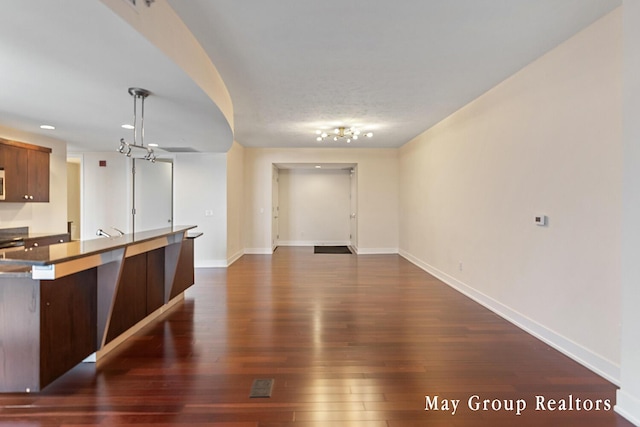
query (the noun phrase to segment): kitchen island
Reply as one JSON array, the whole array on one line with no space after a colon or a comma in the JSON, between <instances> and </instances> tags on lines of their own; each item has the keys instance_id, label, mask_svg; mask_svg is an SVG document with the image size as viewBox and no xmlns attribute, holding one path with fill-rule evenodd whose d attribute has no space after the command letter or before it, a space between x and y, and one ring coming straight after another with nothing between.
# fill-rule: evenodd
<instances>
[{"instance_id":1,"label":"kitchen island","mask_svg":"<svg viewBox=\"0 0 640 427\"><path fill-rule=\"evenodd\" d=\"M193 239L188 232L197 226L182 226L85 241L77 241L27 249L19 248L0 250L0 392L37 392L92 354L102 355L109 351L151 320L182 299L183 292L194 283L193 256Z\"/></svg>"}]
</instances>

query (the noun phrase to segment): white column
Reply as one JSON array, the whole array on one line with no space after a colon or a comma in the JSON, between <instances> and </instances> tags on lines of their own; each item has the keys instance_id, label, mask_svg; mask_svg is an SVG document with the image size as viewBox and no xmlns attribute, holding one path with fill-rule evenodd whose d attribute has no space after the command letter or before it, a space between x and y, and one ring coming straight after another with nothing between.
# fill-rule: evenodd
<instances>
[{"instance_id":1,"label":"white column","mask_svg":"<svg viewBox=\"0 0 640 427\"><path fill-rule=\"evenodd\" d=\"M615 410L634 423L640 426L640 0L624 0L623 59L623 158L624 169L623 174L622 257L622 317L620 387L617 395L617 402Z\"/></svg>"}]
</instances>

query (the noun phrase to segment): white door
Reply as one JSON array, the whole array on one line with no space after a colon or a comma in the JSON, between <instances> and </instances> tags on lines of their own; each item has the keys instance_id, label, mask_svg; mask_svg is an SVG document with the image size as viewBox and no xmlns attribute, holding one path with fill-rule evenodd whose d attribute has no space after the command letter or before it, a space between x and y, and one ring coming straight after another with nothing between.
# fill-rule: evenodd
<instances>
[{"instance_id":1,"label":"white door","mask_svg":"<svg viewBox=\"0 0 640 427\"><path fill-rule=\"evenodd\" d=\"M272 205L271 209L272 227L272 233L271 237L272 243L272 252L276 248L278 244L279 234L279 171L277 167L273 164L272 175Z\"/></svg>"},{"instance_id":2,"label":"white door","mask_svg":"<svg viewBox=\"0 0 640 427\"><path fill-rule=\"evenodd\" d=\"M134 192L135 213L134 218L134 232L164 228L172 226L173 217L172 202L173 176L173 164L169 161L158 160L154 163L145 160L137 159L135 163Z\"/></svg>"},{"instance_id":3,"label":"white door","mask_svg":"<svg viewBox=\"0 0 640 427\"><path fill-rule=\"evenodd\" d=\"M350 183L351 187L350 194L350 244L357 252L357 167L351 168L350 179Z\"/></svg>"}]
</instances>

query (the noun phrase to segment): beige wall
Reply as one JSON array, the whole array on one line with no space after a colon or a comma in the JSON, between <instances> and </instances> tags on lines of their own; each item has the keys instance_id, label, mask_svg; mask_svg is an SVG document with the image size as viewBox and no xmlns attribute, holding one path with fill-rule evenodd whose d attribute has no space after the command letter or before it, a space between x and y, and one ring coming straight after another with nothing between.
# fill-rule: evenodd
<instances>
[{"instance_id":1,"label":"beige wall","mask_svg":"<svg viewBox=\"0 0 640 427\"><path fill-rule=\"evenodd\" d=\"M244 202L245 208L245 253L271 253L271 220L270 215L272 200L272 165L280 163L336 163L357 164L358 182L358 253L397 253L398 246L398 149L269 149L245 148L245 198Z\"/></svg>"},{"instance_id":2,"label":"beige wall","mask_svg":"<svg viewBox=\"0 0 640 427\"><path fill-rule=\"evenodd\" d=\"M235 142L227 153L227 263L230 264L244 254L243 238L244 234L243 229L244 209L243 211L244 191L244 147Z\"/></svg>"},{"instance_id":3,"label":"beige wall","mask_svg":"<svg viewBox=\"0 0 640 427\"><path fill-rule=\"evenodd\" d=\"M78 162L67 162L67 220L72 222L71 227L71 239L76 240L80 239L81 221L81 164Z\"/></svg>"},{"instance_id":4,"label":"beige wall","mask_svg":"<svg viewBox=\"0 0 640 427\"><path fill-rule=\"evenodd\" d=\"M62 141L36 134L31 134L0 126L0 137L13 140L51 148L52 152L50 156L50 203L0 203L0 228L8 228L28 226L31 232L38 233L65 233L67 229L67 198L66 143Z\"/></svg>"},{"instance_id":5,"label":"beige wall","mask_svg":"<svg viewBox=\"0 0 640 427\"><path fill-rule=\"evenodd\" d=\"M350 208L351 174L350 169L313 169L280 169L279 174L279 232L278 245L302 246L319 245L350 245Z\"/></svg>"},{"instance_id":6,"label":"beige wall","mask_svg":"<svg viewBox=\"0 0 640 427\"><path fill-rule=\"evenodd\" d=\"M621 10L617 10L567 41L400 149L400 249L404 256L611 379L619 379L620 347L620 295L621 135ZM535 226L534 215L549 215L547 227Z\"/></svg>"}]
</instances>

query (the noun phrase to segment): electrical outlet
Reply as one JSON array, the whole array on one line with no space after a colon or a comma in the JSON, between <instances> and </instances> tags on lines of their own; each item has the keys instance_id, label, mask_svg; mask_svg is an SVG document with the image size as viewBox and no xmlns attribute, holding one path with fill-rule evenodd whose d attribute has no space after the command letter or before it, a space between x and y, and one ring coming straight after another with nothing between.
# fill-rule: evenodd
<instances>
[{"instance_id":1,"label":"electrical outlet","mask_svg":"<svg viewBox=\"0 0 640 427\"><path fill-rule=\"evenodd\" d=\"M536 215L534 218L534 223L539 226L546 226L548 221L547 216L545 215Z\"/></svg>"},{"instance_id":2,"label":"electrical outlet","mask_svg":"<svg viewBox=\"0 0 640 427\"><path fill-rule=\"evenodd\" d=\"M463 262L461 261L459 261L459 271L463 271Z\"/></svg>"}]
</instances>

